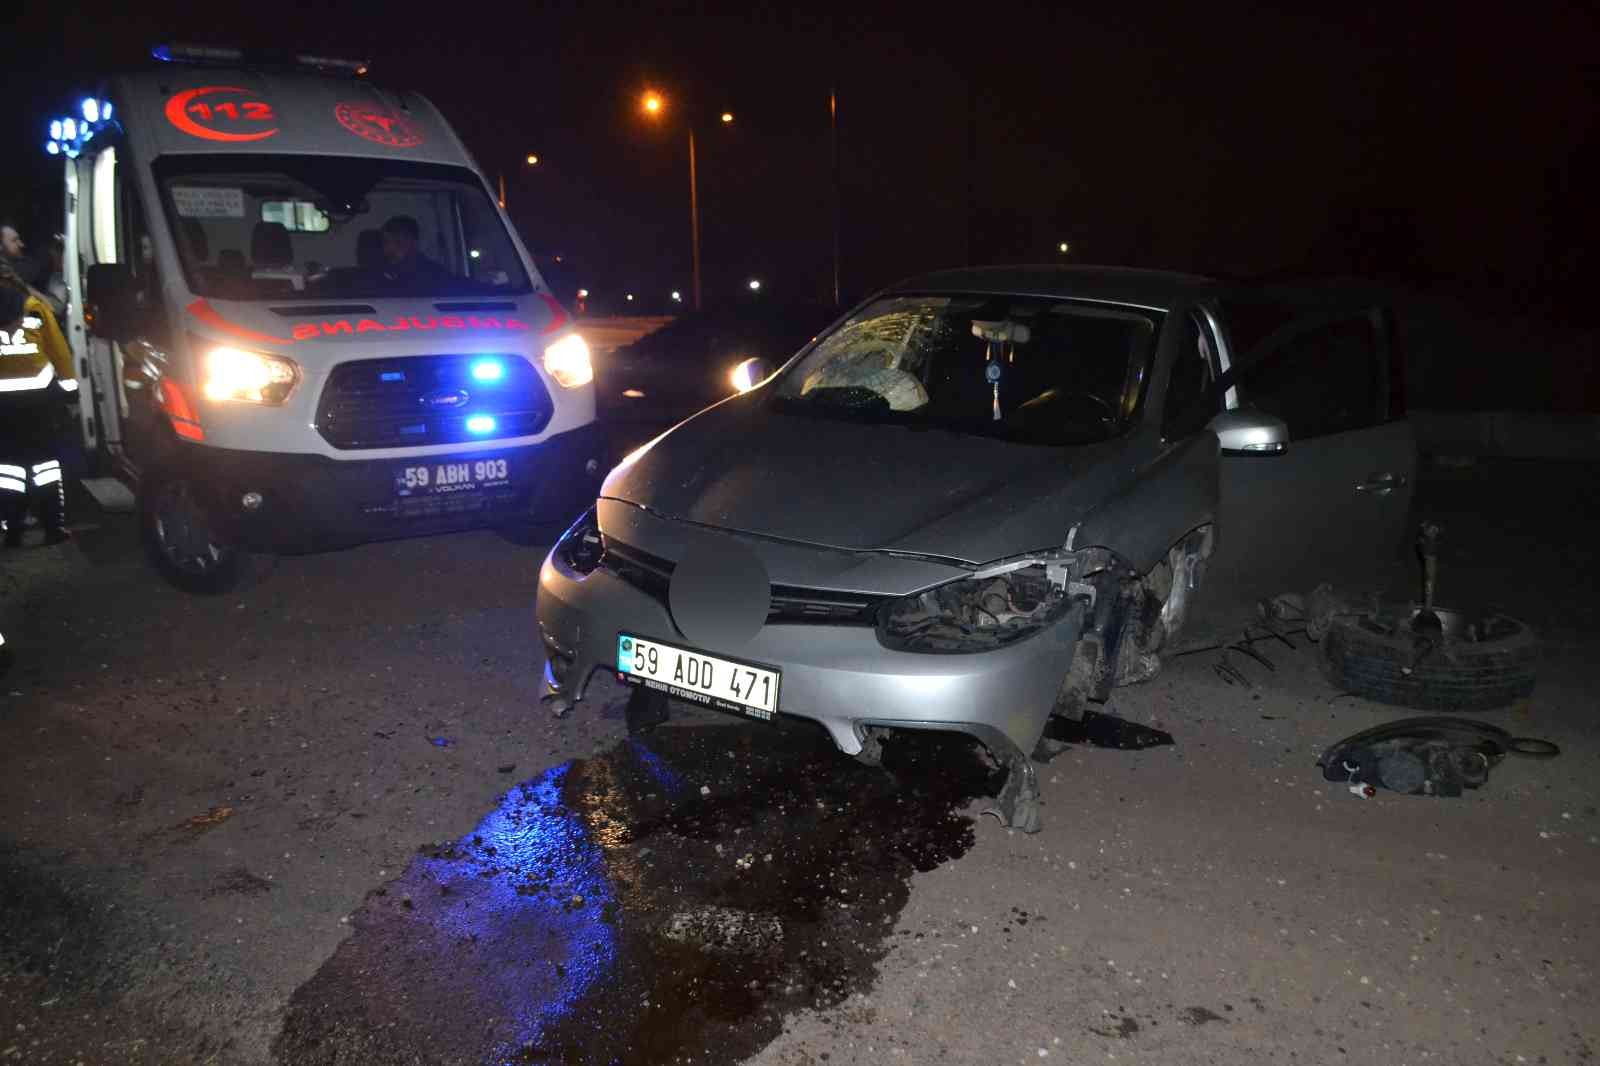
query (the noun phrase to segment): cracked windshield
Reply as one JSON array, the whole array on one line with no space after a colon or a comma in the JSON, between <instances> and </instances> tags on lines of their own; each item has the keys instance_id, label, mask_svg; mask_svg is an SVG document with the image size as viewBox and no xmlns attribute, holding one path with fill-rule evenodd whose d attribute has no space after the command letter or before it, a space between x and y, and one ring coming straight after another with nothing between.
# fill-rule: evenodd
<instances>
[{"instance_id":1,"label":"cracked windshield","mask_svg":"<svg viewBox=\"0 0 1600 1066\"><path fill-rule=\"evenodd\" d=\"M1090 444L1119 434L1137 409L1157 330L1158 316L1075 301L975 295L895 297L876 301L823 340L782 380L776 399L784 411L824 417L877 420L1042 445Z\"/></svg>"}]
</instances>

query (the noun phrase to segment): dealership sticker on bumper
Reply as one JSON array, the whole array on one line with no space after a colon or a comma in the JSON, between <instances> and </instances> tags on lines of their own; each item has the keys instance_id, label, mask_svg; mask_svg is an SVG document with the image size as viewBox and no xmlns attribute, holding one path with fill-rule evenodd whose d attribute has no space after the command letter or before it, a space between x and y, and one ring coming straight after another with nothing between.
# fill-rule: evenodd
<instances>
[{"instance_id":1,"label":"dealership sticker on bumper","mask_svg":"<svg viewBox=\"0 0 1600 1066\"><path fill-rule=\"evenodd\" d=\"M627 682L664 692L674 697L767 720L771 719L776 710L780 678L780 671L712 656L689 649L618 633L617 672Z\"/></svg>"}]
</instances>

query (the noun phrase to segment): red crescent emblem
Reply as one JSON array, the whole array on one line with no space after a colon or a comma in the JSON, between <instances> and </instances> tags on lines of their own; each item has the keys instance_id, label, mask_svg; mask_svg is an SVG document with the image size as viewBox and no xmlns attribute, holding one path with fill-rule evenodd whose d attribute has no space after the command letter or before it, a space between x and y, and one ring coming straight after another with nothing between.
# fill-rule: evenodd
<instances>
[{"instance_id":1,"label":"red crescent emblem","mask_svg":"<svg viewBox=\"0 0 1600 1066\"><path fill-rule=\"evenodd\" d=\"M235 86L204 86L179 92L168 100L165 107L166 118L176 128L187 135L208 140L227 142L254 142L273 136L278 132L278 126L246 132L232 132L211 127L201 122L223 121L248 124L275 123L276 119L273 107L258 98L252 90ZM226 102L214 105L200 102L200 98L218 93L236 93L253 99Z\"/></svg>"}]
</instances>

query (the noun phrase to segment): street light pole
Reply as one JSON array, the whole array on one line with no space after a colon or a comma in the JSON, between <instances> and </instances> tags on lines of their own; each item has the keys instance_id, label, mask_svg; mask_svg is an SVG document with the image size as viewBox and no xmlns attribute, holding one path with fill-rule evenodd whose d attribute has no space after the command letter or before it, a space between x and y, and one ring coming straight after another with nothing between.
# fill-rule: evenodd
<instances>
[{"instance_id":1,"label":"street light pole","mask_svg":"<svg viewBox=\"0 0 1600 1066\"><path fill-rule=\"evenodd\" d=\"M829 106L834 195L833 214L833 277L832 294L835 307L841 306L841 234L842 188L840 177L840 163L837 122L837 89L830 89Z\"/></svg>"},{"instance_id":2,"label":"street light pole","mask_svg":"<svg viewBox=\"0 0 1600 1066\"><path fill-rule=\"evenodd\" d=\"M695 140L692 123L688 130L688 149L691 203L692 268L693 307L698 313L702 308L700 236Z\"/></svg>"}]
</instances>

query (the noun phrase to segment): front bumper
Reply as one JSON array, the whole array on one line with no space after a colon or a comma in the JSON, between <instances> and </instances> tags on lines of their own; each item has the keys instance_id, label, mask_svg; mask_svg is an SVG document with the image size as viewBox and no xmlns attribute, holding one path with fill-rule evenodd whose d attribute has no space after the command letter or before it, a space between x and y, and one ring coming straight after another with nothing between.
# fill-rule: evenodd
<instances>
[{"instance_id":1,"label":"front bumper","mask_svg":"<svg viewBox=\"0 0 1600 1066\"><path fill-rule=\"evenodd\" d=\"M1033 774L1028 759L1043 731L1086 619L1080 604L1053 627L1028 640L996 651L957 655L913 654L883 648L871 627L815 624L767 625L746 645L732 649L702 646L705 651L772 665L783 671L778 712L818 721L845 754L859 754L868 740L867 727L913 728L961 732L974 736L1012 766L1015 776ZM580 701L595 670L614 670L618 630L687 645L663 602L602 568L579 576L552 550L541 568L536 616L547 659L545 682L552 696L570 704Z\"/></svg>"},{"instance_id":2,"label":"front bumper","mask_svg":"<svg viewBox=\"0 0 1600 1066\"><path fill-rule=\"evenodd\" d=\"M316 455L254 452L186 445L172 458L172 465L200 489L223 534L252 550L288 552L325 549L372 541L487 526L565 524L591 503L607 467L606 441L596 423L533 444L507 448L488 442L471 451L422 459L338 460ZM511 474L507 486L416 503L396 498L395 470L414 464L460 462L493 457L507 459ZM248 511L242 501L246 493L259 493L262 503Z\"/></svg>"}]
</instances>

